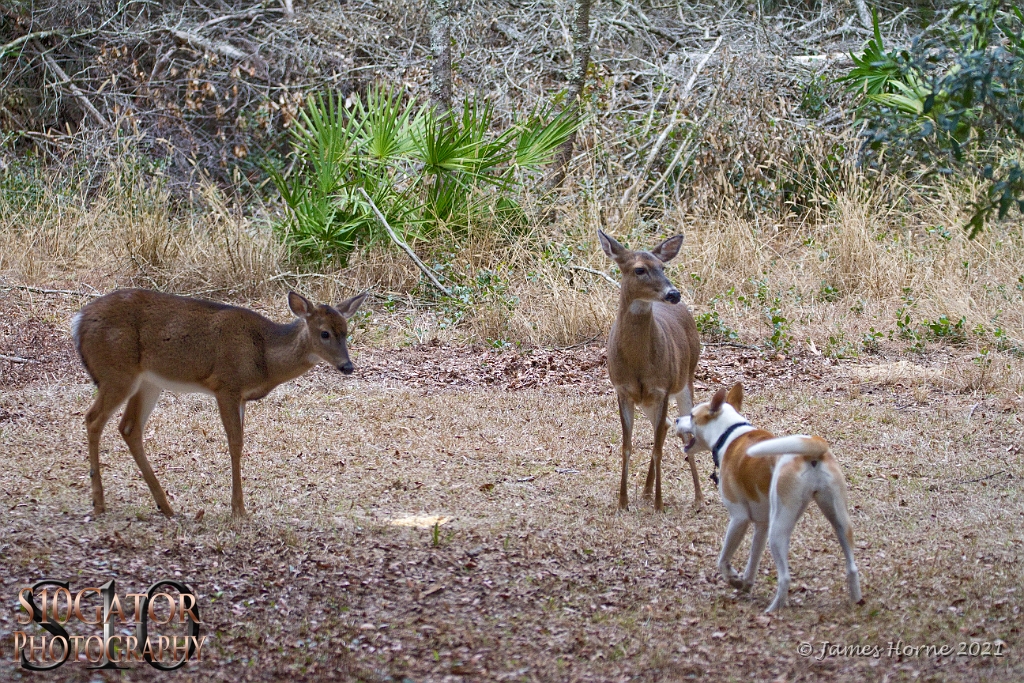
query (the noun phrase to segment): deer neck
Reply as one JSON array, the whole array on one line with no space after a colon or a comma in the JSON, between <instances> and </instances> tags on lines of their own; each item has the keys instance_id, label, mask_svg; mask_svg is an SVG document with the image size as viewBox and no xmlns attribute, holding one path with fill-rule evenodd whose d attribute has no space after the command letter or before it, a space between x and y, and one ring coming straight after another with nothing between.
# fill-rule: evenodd
<instances>
[{"instance_id":1,"label":"deer neck","mask_svg":"<svg viewBox=\"0 0 1024 683\"><path fill-rule=\"evenodd\" d=\"M266 336L266 355L267 373L272 380L278 383L292 379L302 374L318 362L319 358L312 353L307 324L303 320L298 319L288 324L275 324Z\"/></svg>"},{"instance_id":2,"label":"deer neck","mask_svg":"<svg viewBox=\"0 0 1024 683\"><path fill-rule=\"evenodd\" d=\"M621 296L617 318L618 335L620 342L631 348L644 347L652 343L656 334L656 326L651 302Z\"/></svg>"},{"instance_id":3,"label":"deer neck","mask_svg":"<svg viewBox=\"0 0 1024 683\"><path fill-rule=\"evenodd\" d=\"M630 297L625 291L620 297L618 319L626 326L638 328L647 328L653 326L654 320L652 302Z\"/></svg>"}]
</instances>

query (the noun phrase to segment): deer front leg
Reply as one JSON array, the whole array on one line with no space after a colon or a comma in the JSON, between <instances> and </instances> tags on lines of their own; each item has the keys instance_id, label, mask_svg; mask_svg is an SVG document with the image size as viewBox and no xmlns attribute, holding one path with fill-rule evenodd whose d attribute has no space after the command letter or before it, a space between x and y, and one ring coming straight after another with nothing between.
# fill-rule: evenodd
<instances>
[{"instance_id":1,"label":"deer front leg","mask_svg":"<svg viewBox=\"0 0 1024 683\"><path fill-rule=\"evenodd\" d=\"M654 509L659 512L663 511L661 478L661 469L663 448L668 430L667 418L668 402L667 394L660 403L655 424L655 437L652 455L652 465L655 476Z\"/></svg>"},{"instance_id":2,"label":"deer front leg","mask_svg":"<svg viewBox=\"0 0 1024 683\"><path fill-rule=\"evenodd\" d=\"M634 414L634 405L628 397L618 393L618 402L622 432L622 449L621 453L622 465L618 508L624 510L628 508L628 491L627 487L628 481L629 462L632 448L632 433Z\"/></svg>"},{"instance_id":3,"label":"deer front leg","mask_svg":"<svg viewBox=\"0 0 1024 683\"><path fill-rule=\"evenodd\" d=\"M694 455L693 453L687 453L686 456L693 480L695 496L692 506L694 510L698 510L702 507L704 500ZM678 402L678 411L680 416L687 415L691 413L693 402L692 394L693 388L693 378L691 377L690 382L684 389L681 396L682 402Z\"/></svg>"},{"instance_id":4,"label":"deer front leg","mask_svg":"<svg viewBox=\"0 0 1024 683\"><path fill-rule=\"evenodd\" d=\"M240 467L243 445L243 426L244 404L237 395L231 395L217 394L217 401L220 414L227 436L231 460L232 478L232 516L237 517L244 517L246 513L244 508Z\"/></svg>"}]
</instances>

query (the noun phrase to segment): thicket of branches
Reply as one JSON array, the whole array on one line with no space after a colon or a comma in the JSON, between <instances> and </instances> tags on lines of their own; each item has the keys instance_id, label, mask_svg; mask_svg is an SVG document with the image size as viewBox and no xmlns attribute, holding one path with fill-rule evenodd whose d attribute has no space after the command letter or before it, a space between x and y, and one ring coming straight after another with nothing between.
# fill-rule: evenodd
<instances>
[{"instance_id":1,"label":"thicket of branches","mask_svg":"<svg viewBox=\"0 0 1024 683\"><path fill-rule=\"evenodd\" d=\"M229 184L267 188L266 161L287 161L287 133L309 93L332 90L344 97L377 81L427 100L430 89L431 7L415 0L396 0L301 3L293 9L269 2L137 0L85 0L26 2L20 0L0 6L0 126L5 138L0 155L34 153L53 160L67 160L69 150L89 152L115 136L128 140L181 186L188 186L200 171ZM831 183L842 182L842 164L849 160L850 115L830 78L849 66L846 55L870 36L859 1L660 4L615 0L594 4L590 17L592 50L582 104L589 117L576 145L581 185L619 207L633 201L656 208L678 203L727 205L741 212L801 210ZM473 94L493 103L495 126L508 127L515 113L547 101L563 105L571 85L575 7L571 3L543 0L532 2L448 2L456 101ZM935 9L932 4L879 3L886 37L904 41Z\"/></svg>"}]
</instances>

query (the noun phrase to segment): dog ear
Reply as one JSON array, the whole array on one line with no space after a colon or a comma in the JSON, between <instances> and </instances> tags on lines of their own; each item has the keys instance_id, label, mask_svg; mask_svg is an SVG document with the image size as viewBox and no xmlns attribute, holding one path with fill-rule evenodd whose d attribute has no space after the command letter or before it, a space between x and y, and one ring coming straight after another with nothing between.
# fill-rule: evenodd
<instances>
[{"instance_id":1,"label":"dog ear","mask_svg":"<svg viewBox=\"0 0 1024 683\"><path fill-rule=\"evenodd\" d=\"M713 397L710 403L709 410L711 415L715 415L720 411L722 406L726 399L726 388L720 388Z\"/></svg>"},{"instance_id":2,"label":"dog ear","mask_svg":"<svg viewBox=\"0 0 1024 683\"><path fill-rule=\"evenodd\" d=\"M726 402L734 408L737 412L741 411L744 394L742 383L736 383L729 391L726 400Z\"/></svg>"}]
</instances>

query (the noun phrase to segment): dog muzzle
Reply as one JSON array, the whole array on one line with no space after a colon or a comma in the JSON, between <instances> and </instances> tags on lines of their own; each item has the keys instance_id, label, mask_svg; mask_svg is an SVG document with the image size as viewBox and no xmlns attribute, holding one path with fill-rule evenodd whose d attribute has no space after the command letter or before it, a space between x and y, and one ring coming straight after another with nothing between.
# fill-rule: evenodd
<instances>
[{"instance_id":1,"label":"dog muzzle","mask_svg":"<svg viewBox=\"0 0 1024 683\"><path fill-rule=\"evenodd\" d=\"M675 426L676 435L680 437L684 443L684 452L689 453L697 441L692 426L692 418L689 416L683 416L676 419Z\"/></svg>"}]
</instances>

